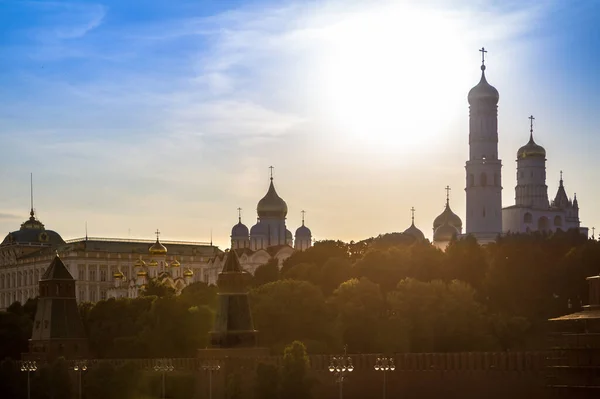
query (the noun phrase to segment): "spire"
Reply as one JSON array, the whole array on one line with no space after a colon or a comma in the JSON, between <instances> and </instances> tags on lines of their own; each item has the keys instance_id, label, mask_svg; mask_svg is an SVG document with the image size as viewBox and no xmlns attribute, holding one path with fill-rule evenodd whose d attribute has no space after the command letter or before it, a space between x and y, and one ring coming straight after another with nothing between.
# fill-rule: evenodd
<instances>
[{"instance_id":1,"label":"spire","mask_svg":"<svg viewBox=\"0 0 600 399\"><path fill-rule=\"evenodd\" d=\"M411 224L414 225L414 218L415 208L413 207L411 207Z\"/></svg>"},{"instance_id":2,"label":"spire","mask_svg":"<svg viewBox=\"0 0 600 399\"><path fill-rule=\"evenodd\" d=\"M302 226L304 226L305 222L305 215L306 211L304 210L301 211L302 217Z\"/></svg>"},{"instance_id":3,"label":"spire","mask_svg":"<svg viewBox=\"0 0 600 399\"><path fill-rule=\"evenodd\" d=\"M449 207L449 194L451 189L449 185L448 184L445 188L446 192L446 206Z\"/></svg>"},{"instance_id":4,"label":"spire","mask_svg":"<svg viewBox=\"0 0 600 399\"><path fill-rule=\"evenodd\" d=\"M563 187L563 172L561 169L560 174L559 187Z\"/></svg>"},{"instance_id":5,"label":"spire","mask_svg":"<svg viewBox=\"0 0 600 399\"><path fill-rule=\"evenodd\" d=\"M88 238L88 234L87 222L87 220L85 223L85 239L87 242Z\"/></svg>"},{"instance_id":6,"label":"spire","mask_svg":"<svg viewBox=\"0 0 600 399\"><path fill-rule=\"evenodd\" d=\"M270 180L273 181L273 171L274 167L273 166L269 166L270 172Z\"/></svg>"},{"instance_id":7,"label":"spire","mask_svg":"<svg viewBox=\"0 0 600 399\"><path fill-rule=\"evenodd\" d=\"M33 197L33 186L32 173L30 173L30 202L31 206L30 215L30 220L35 220L34 204Z\"/></svg>"},{"instance_id":8,"label":"spire","mask_svg":"<svg viewBox=\"0 0 600 399\"><path fill-rule=\"evenodd\" d=\"M240 207L237 208L238 212L238 220L240 224L241 222L241 214L242 208Z\"/></svg>"},{"instance_id":9,"label":"spire","mask_svg":"<svg viewBox=\"0 0 600 399\"><path fill-rule=\"evenodd\" d=\"M530 120L530 141L533 142L533 122L535 119L536 118L532 115L531 114L529 118Z\"/></svg>"},{"instance_id":10,"label":"spire","mask_svg":"<svg viewBox=\"0 0 600 399\"><path fill-rule=\"evenodd\" d=\"M156 242L159 242L160 231L157 229L155 233L156 235Z\"/></svg>"},{"instance_id":11,"label":"spire","mask_svg":"<svg viewBox=\"0 0 600 399\"><path fill-rule=\"evenodd\" d=\"M485 55L487 52L483 46L479 51L481 52L482 58L482 63L481 68L482 72L485 71L486 67L485 66Z\"/></svg>"},{"instance_id":12,"label":"spire","mask_svg":"<svg viewBox=\"0 0 600 399\"><path fill-rule=\"evenodd\" d=\"M240 264L239 259L235 250L231 249L228 253L228 255L225 263L222 270L223 273L242 273L242 269Z\"/></svg>"}]
</instances>

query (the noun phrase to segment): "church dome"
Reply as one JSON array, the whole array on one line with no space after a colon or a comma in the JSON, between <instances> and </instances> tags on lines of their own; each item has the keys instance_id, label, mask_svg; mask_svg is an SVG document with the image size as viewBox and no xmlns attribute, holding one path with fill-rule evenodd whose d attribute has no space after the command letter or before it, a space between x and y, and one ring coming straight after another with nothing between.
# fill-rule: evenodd
<instances>
[{"instance_id":1,"label":"church dome","mask_svg":"<svg viewBox=\"0 0 600 399\"><path fill-rule=\"evenodd\" d=\"M188 268L183 271L183 276L186 277L193 277L194 273L193 272L190 268Z\"/></svg>"},{"instance_id":2,"label":"church dome","mask_svg":"<svg viewBox=\"0 0 600 399\"><path fill-rule=\"evenodd\" d=\"M482 103L497 104L499 100L499 94L496 88L495 88L488 83L485 77L485 65L481 66L482 73L481 78L479 83L469 91L468 97L468 101L470 105L477 103Z\"/></svg>"},{"instance_id":3,"label":"church dome","mask_svg":"<svg viewBox=\"0 0 600 399\"><path fill-rule=\"evenodd\" d=\"M155 243L149 248L149 251L151 255L166 255L167 253L167 248L159 242L158 236L157 239Z\"/></svg>"},{"instance_id":4,"label":"church dome","mask_svg":"<svg viewBox=\"0 0 600 399\"><path fill-rule=\"evenodd\" d=\"M310 238L311 236L311 230L303 224L296 230L295 235L296 238L301 237L305 237Z\"/></svg>"},{"instance_id":5,"label":"church dome","mask_svg":"<svg viewBox=\"0 0 600 399\"><path fill-rule=\"evenodd\" d=\"M434 242L444 242L451 241L459 232L457 228L452 225L448 222L445 223L438 227L434 232L433 238Z\"/></svg>"},{"instance_id":6,"label":"church dome","mask_svg":"<svg viewBox=\"0 0 600 399\"><path fill-rule=\"evenodd\" d=\"M287 228L286 231L286 239L292 240L293 238L291 231L290 232Z\"/></svg>"},{"instance_id":7,"label":"church dome","mask_svg":"<svg viewBox=\"0 0 600 399\"><path fill-rule=\"evenodd\" d=\"M259 235L267 235L267 233L266 228L267 230L266 224L256 223L250 230L250 235L254 236Z\"/></svg>"},{"instance_id":8,"label":"church dome","mask_svg":"<svg viewBox=\"0 0 600 399\"><path fill-rule=\"evenodd\" d=\"M451 209L449 205L449 199L447 199L446 205L444 211L437 217L435 219L433 223L433 227L434 231L435 231L446 222L460 231L462 230L462 221L459 216L454 213Z\"/></svg>"},{"instance_id":9,"label":"church dome","mask_svg":"<svg viewBox=\"0 0 600 399\"><path fill-rule=\"evenodd\" d=\"M545 159L546 155L545 149L541 146L535 143L535 142L531 133L529 142L525 145L520 148L517 153L517 159L521 159L537 157Z\"/></svg>"},{"instance_id":10,"label":"church dome","mask_svg":"<svg viewBox=\"0 0 600 399\"><path fill-rule=\"evenodd\" d=\"M404 234L409 235L413 237L418 241L422 241L426 239L422 231L415 226L413 221L410 227L406 229L403 233Z\"/></svg>"},{"instance_id":11,"label":"church dome","mask_svg":"<svg viewBox=\"0 0 600 399\"><path fill-rule=\"evenodd\" d=\"M278 195L274 187L272 177L267 194L258 202L257 209L258 216L261 218L264 217L273 217L284 218L287 214L288 210L286 202L280 197Z\"/></svg>"},{"instance_id":12,"label":"church dome","mask_svg":"<svg viewBox=\"0 0 600 399\"><path fill-rule=\"evenodd\" d=\"M242 223L241 224L241 219L238 224L237 224L232 228L231 235L233 237L246 237L249 235L249 231L247 226Z\"/></svg>"}]
</instances>

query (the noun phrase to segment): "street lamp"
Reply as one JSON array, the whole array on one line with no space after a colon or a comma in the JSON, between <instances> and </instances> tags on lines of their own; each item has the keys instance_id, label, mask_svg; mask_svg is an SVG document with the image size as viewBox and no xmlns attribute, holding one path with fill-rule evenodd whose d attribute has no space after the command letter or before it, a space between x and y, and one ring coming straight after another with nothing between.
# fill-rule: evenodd
<instances>
[{"instance_id":1,"label":"street lamp","mask_svg":"<svg viewBox=\"0 0 600 399\"><path fill-rule=\"evenodd\" d=\"M81 377L83 372L87 370L87 361L83 360L79 361L76 361L73 367L73 369L78 375L78 395L80 399L81 399L82 395L82 390Z\"/></svg>"},{"instance_id":2,"label":"street lamp","mask_svg":"<svg viewBox=\"0 0 600 399\"><path fill-rule=\"evenodd\" d=\"M344 356L332 357L330 363L329 367L329 371L333 373L336 378L336 382L339 383L339 398L343 399L343 384L346 374L351 372L355 369L352 364L352 359L347 355L346 351L346 347L344 347Z\"/></svg>"},{"instance_id":3,"label":"street lamp","mask_svg":"<svg viewBox=\"0 0 600 399\"><path fill-rule=\"evenodd\" d=\"M219 371L221 367L218 361L214 361L216 362L210 362L202 365L203 370L208 372L209 376L209 399L212 399L212 376L213 372L215 372Z\"/></svg>"},{"instance_id":4,"label":"street lamp","mask_svg":"<svg viewBox=\"0 0 600 399\"><path fill-rule=\"evenodd\" d=\"M36 361L25 361L21 362L21 371L23 372L27 372L27 398L30 399L30 372L35 372L37 369L37 365Z\"/></svg>"},{"instance_id":5,"label":"street lamp","mask_svg":"<svg viewBox=\"0 0 600 399\"><path fill-rule=\"evenodd\" d=\"M157 359L154 368L155 371L163 373L162 374L162 398L165 399L165 376L166 372L170 372L174 370L171 360L167 359Z\"/></svg>"},{"instance_id":6,"label":"street lamp","mask_svg":"<svg viewBox=\"0 0 600 399\"><path fill-rule=\"evenodd\" d=\"M388 371L395 371L395 366L393 358L381 357L383 358L377 358L374 368L377 371L383 371L383 399L387 398L386 397L386 375Z\"/></svg>"}]
</instances>

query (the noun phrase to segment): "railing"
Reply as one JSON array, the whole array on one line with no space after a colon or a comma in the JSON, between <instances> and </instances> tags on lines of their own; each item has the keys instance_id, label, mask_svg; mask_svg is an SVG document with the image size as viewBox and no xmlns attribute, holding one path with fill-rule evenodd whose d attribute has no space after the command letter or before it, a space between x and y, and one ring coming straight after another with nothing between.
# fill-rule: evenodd
<instances>
[{"instance_id":1,"label":"railing","mask_svg":"<svg viewBox=\"0 0 600 399\"><path fill-rule=\"evenodd\" d=\"M145 243L150 244L155 242L155 240L145 239L139 239L135 238L131 239L116 238L96 237L83 237L73 239L65 240L66 244L70 244L88 241L112 242L131 243ZM161 244L187 245L208 246L212 245L208 242L179 241L160 240Z\"/></svg>"}]
</instances>

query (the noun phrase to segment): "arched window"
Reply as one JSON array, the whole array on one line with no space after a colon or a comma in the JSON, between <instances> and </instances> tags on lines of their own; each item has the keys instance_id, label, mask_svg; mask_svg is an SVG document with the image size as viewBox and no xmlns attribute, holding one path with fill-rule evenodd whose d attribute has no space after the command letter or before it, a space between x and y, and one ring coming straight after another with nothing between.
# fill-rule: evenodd
<instances>
[{"instance_id":1,"label":"arched window","mask_svg":"<svg viewBox=\"0 0 600 399\"><path fill-rule=\"evenodd\" d=\"M526 214L525 212L524 219L524 223L532 223L532 214L528 212Z\"/></svg>"},{"instance_id":2,"label":"arched window","mask_svg":"<svg viewBox=\"0 0 600 399\"><path fill-rule=\"evenodd\" d=\"M469 174L469 187L473 187L475 184L475 179L473 174Z\"/></svg>"},{"instance_id":3,"label":"arched window","mask_svg":"<svg viewBox=\"0 0 600 399\"><path fill-rule=\"evenodd\" d=\"M480 177L480 185L482 186L486 186L487 184L487 175L484 173L482 173Z\"/></svg>"},{"instance_id":4,"label":"arched window","mask_svg":"<svg viewBox=\"0 0 600 399\"><path fill-rule=\"evenodd\" d=\"M561 216L557 215L554 218L554 226L556 226L558 227L562 226L562 220Z\"/></svg>"}]
</instances>

